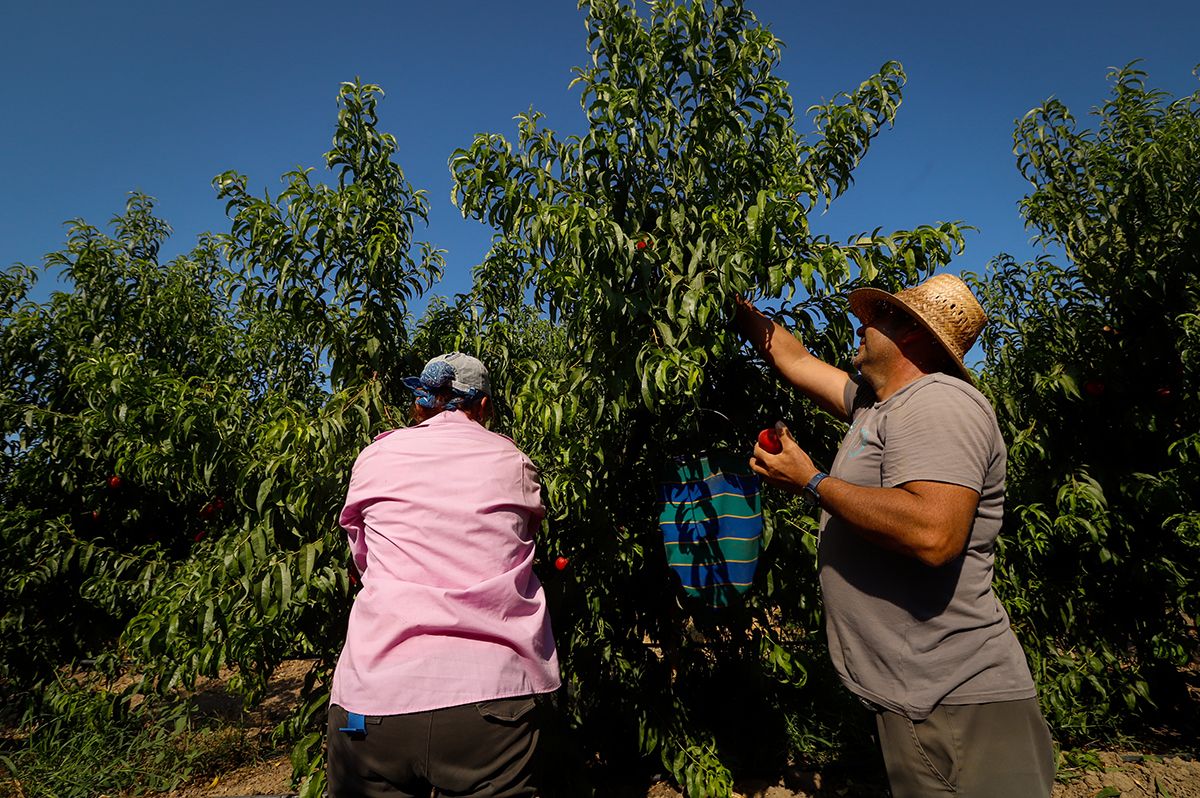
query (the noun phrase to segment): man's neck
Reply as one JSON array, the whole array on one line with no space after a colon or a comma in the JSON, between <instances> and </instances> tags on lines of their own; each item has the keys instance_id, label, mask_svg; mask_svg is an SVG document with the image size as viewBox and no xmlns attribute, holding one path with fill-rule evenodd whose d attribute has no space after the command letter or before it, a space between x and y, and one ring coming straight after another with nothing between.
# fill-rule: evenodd
<instances>
[{"instance_id":1,"label":"man's neck","mask_svg":"<svg viewBox=\"0 0 1200 798\"><path fill-rule=\"evenodd\" d=\"M932 372L926 372L910 361L904 360L894 366L881 378L877 377L873 379L864 375L870 383L879 402L885 401L908 385Z\"/></svg>"}]
</instances>

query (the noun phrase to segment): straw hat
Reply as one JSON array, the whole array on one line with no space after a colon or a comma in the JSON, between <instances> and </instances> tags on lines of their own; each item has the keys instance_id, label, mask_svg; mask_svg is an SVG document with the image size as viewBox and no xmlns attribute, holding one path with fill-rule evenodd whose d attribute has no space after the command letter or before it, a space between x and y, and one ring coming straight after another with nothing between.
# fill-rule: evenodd
<instances>
[{"instance_id":1,"label":"straw hat","mask_svg":"<svg viewBox=\"0 0 1200 798\"><path fill-rule=\"evenodd\" d=\"M928 330L951 357L957 370L957 375L969 382L973 381L963 362L964 356L974 343L982 329L986 320L983 308L967 286L959 277L949 274L939 274L914 287L904 289L894 294L876 288L862 288L852 291L849 296L851 311L863 322L869 321L877 304L881 302L902 310Z\"/></svg>"}]
</instances>

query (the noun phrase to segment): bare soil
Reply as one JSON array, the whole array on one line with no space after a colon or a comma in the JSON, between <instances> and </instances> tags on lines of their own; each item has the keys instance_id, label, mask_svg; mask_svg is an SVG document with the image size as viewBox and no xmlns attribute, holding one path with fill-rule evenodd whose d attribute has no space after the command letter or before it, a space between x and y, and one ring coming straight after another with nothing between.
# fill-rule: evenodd
<instances>
[{"instance_id":1,"label":"bare soil","mask_svg":"<svg viewBox=\"0 0 1200 798\"><path fill-rule=\"evenodd\" d=\"M1200 763L1189 756L1142 751L1096 751L1099 767L1060 774L1061 781L1054 787L1053 798L1135 798L1200 798ZM240 724L250 736L263 740L293 706L310 663L295 660L282 666L272 678L265 700L251 713L243 712L239 701L223 690L219 679L198 685L199 704L204 711ZM158 798L203 798L293 795L290 763L285 753L265 752L261 760L201 780L163 795ZM856 784L846 776L835 777L812 771L794 770L773 781L746 780L736 785L734 796L742 798L887 798L884 786ZM599 798L682 798L683 792L663 780L650 783L613 785L597 791Z\"/></svg>"},{"instance_id":2,"label":"bare soil","mask_svg":"<svg viewBox=\"0 0 1200 798\"><path fill-rule=\"evenodd\" d=\"M1054 787L1053 798L1080 798L1146 796L1150 798L1200 798L1200 762L1173 757L1159 757L1117 752L1100 752L1103 770L1082 773ZM201 784L192 785L168 794L173 798L199 798L211 796L279 796L291 794L291 769L286 756L279 755L257 764L240 768ZM734 798L824 798L830 796L841 798L883 798L887 793L880 788L864 787L857 788L824 784L820 773L796 773L776 783L749 782L738 784ZM649 786L643 794L647 798L682 798L683 793L668 783L660 781ZM633 796L635 787L631 785L618 789L622 796Z\"/></svg>"}]
</instances>

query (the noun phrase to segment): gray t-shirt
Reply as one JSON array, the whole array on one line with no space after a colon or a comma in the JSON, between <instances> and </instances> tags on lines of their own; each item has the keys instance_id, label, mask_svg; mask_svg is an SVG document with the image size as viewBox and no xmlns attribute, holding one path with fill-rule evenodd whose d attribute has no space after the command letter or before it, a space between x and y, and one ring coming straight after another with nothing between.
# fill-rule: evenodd
<instances>
[{"instance_id":1,"label":"gray t-shirt","mask_svg":"<svg viewBox=\"0 0 1200 798\"><path fill-rule=\"evenodd\" d=\"M1006 448L988 400L963 380L935 373L912 382L884 402L876 402L872 389L857 378L849 383L844 400L852 422L834 462L830 475L858 485L891 488L916 480L963 485L981 494L975 519L964 553L938 569L872 544L839 519L822 512L819 563L830 652L834 666L848 688L866 700L916 720L925 718L939 704L974 704L1030 698L1036 694L1025 656L1011 629L1008 617L992 590L994 544L1003 516Z\"/></svg>"}]
</instances>

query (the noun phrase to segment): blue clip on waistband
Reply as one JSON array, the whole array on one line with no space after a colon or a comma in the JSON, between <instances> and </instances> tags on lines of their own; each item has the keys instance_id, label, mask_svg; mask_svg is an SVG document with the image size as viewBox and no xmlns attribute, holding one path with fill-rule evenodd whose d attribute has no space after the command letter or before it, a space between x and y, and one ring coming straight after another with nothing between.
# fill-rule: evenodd
<instances>
[{"instance_id":1,"label":"blue clip on waistband","mask_svg":"<svg viewBox=\"0 0 1200 798\"><path fill-rule=\"evenodd\" d=\"M365 720L365 716L361 714L348 712L347 726L339 728L339 732L348 734L352 736L366 736Z\"/></svg>"}]
</instances>

